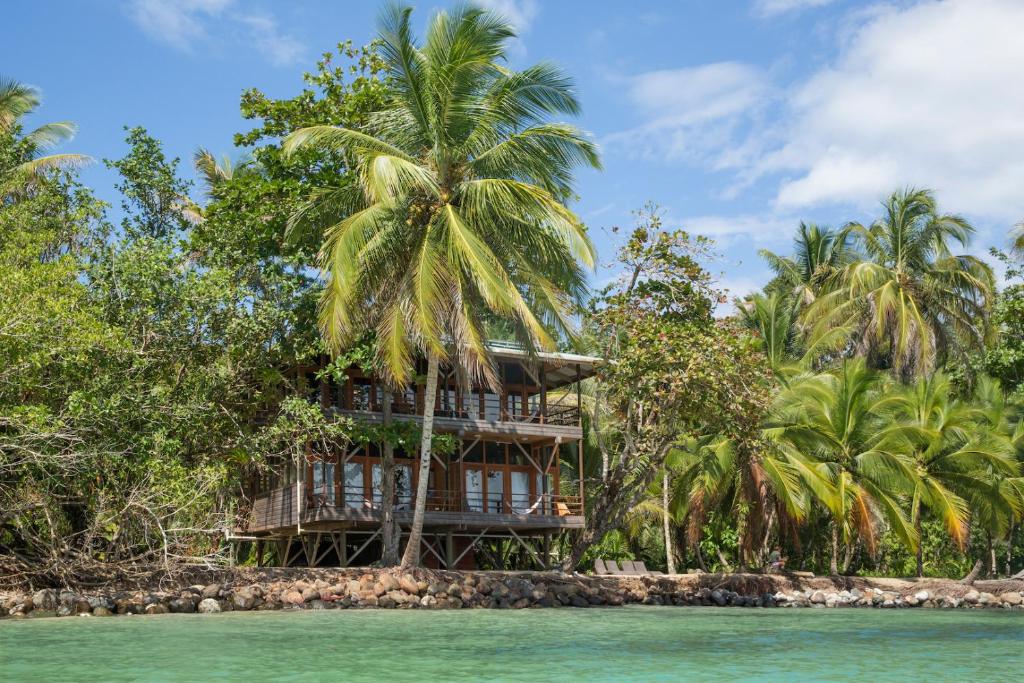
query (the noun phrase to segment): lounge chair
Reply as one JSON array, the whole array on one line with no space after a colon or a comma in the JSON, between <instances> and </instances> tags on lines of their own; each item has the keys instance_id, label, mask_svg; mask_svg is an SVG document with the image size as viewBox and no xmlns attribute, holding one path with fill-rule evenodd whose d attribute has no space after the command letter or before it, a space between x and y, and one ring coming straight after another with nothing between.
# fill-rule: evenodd
<instances>
[{"instance_id":1,"label":"lounge chair","mask_svg":"<svg viewBox=\"0 0 1024 683\"><path fill-rule=\"evenodd\" d=\"M650 570L647 569L643 561L635 561L633 563L634 569L646 575L661 576L665 575L663 572Z\"/></svg>"},{"instance_id":2,"label":"lounge chair","mask_svg":"<svg viewBox=\"0 0 1024 683\"><path fill-rule=\"evenodd\" d=\"M626 575L627 573L620 568L616 561L612 560L607 560L605 564L610 574L615 575Z\"/></svg>"},{"instance_id":3,"label":"lounge chair","mask_svg":"<svg viewBox=\"0 0 1024 683\"><path fill-rule=\"evenodd\" d=\"M594 571L595 575L607 575L611 574L611 573L605 564L604 560L597 558L594 562Z\"/></svg>"},{"instance_id":4,"label":"lounge chair","mask_svg":"<svg viewBox=\"0 0 1024 683\"><path fill-rule=\"evenodd\" d=\"M641 572L638 570L633 561L623 560L620 565L622 574L630 576L638 576Z\"/></svg>"}]
</instances>

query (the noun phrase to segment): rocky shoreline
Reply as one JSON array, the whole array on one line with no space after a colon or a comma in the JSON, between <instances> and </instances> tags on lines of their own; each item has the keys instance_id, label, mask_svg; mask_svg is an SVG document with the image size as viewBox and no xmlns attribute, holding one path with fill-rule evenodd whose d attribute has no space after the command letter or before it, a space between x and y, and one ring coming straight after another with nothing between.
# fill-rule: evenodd
<instances>
[{"instance_id":1,"label":"rocky shoreline","mask_svg":"<svg viewBox=\"0 0 1024 683\"><path fill-rule=\"evenodd\" d=\"M189 585L164 583L148 587L112 587L100 590L61 590L46 588L33 591L0 592L0 617L100 616L296 609L394 608L402 609L537 608L618 606L627 604L767 608L994 608L1024 611L1024 581L986 581L972 587L948 580L869 579L844 577L808 578L746 574L703 574L666 577L599 577L549 572L444 572L421 570L410 573L379 569L240 569L192 575Z\"/></svg>"}]
</instances>

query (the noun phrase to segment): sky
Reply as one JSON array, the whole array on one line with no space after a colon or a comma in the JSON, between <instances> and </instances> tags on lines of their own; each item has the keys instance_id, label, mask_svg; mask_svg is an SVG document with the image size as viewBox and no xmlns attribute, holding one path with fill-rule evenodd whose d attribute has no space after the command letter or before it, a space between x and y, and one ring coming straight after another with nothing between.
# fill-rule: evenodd
<instances>
[{"instance_id":1,"label":"sky","mask_svg":"<svg viewBox=\"0 0 1024 683\"><path fill-rule=\"evenodd\" d=\"M614 276L615 228L633 225L633 212L648 202L659 204L665 225L714 237L720 256L707 265L734 297L762 286L772 275L757 253L762 247L786 254L800 220L832 225L873 220L885 195L906 185L934 189L942 210L967 215L979 232L967 251L978 254L1005 243L1007 231L1024 213L1024 0L963 0L864 2L849 0L488 0L480 2L504 14L519 32L508 53L513 68L548 60L558 63L575 79L584 112L574 123L592 135L601 148L604 170L579 173L577 212L592 231L602 262L591 279L599 286ZM376 1L164 0L20 0L4 8L10 26L0 47L0 75L39 87L44 104L28 124L71 119L79 125L78 137L61 148L103 159L125 154L123 126L142 125L164 142L168 154L188 160L198 145L237 157L231 135L253 127L239 115L239 94L253 86L273 97L289 97L302 90L301 73L314 69L317 56L348 38L358 45L373 39L380 4ZM82 172L101 198L116 204L113 174L97 162ZM421 30L432 13L451 4L414 1L416 23Z\"/></svg>"}]
</instances>

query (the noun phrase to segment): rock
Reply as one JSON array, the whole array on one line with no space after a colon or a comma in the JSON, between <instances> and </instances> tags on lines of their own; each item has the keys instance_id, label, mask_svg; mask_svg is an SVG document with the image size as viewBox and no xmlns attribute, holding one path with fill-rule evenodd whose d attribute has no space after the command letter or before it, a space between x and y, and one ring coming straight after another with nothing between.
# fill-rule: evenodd
<instances>
[{"instance_id":1,"label":"rock","mask_svg":"<svg viewBox=\"0 0 1024 683\"><path fill-rule=\"evenodd\" d=\"M907 605L914 607L918 605L919 601L916 595L905 596L904 600Z\"/></svg>"},{"instance_id":2,"label":"rock","mask_svg":"<svg viewBox=\"0 0 1024 683\"><path fill-rule=\"evenodd\" d=\"M222 610L216 599L209 597L201 600L198 606L198 613L220 613Z\"/></svg>"},{"instance_id":3,"label":"rock","mask_svg":"<svg viewBox=\"0 0 1024 683\"><path fill-rule=\"evenodd\" d=\"M417 595L420 591L419 585L412 575L408 574L403 574L399 580L399 587L405 592L412 595Z\"/></svg>"},{"instance_id":4,"label":"rock","mask_svg":"<svg viewBox=\"0 0 1024 683\"><path fill-rule=\"evenodd\" d=\"M976 604L979 600L980 594L977 590L971 589L965 594L963 599L968 603L972 604Z\"/></svg>"},{"instance_id":5,"label":"rock","mask_svg":"<svg viewBox=\"0 0 1024 683\"><path fill-rule=\"evenodd\" d=\"M234 609L244 611L252 609L257 606L258 599L251 587L246 587L235 589L231 597L231 601Z\"/></svg>"},{"instance_id":6,"label":"rock","mask_svg":"<svg viewBox=\"0 0 1024 683\"><path fill-rule=\"evenodd\" d=\"M42 589L33 594L31 598L31 605L28 609L35 609L49 611L55 611L58 604L58 596L56 591L52 589Z\"/></svg>"},{"instance_id":7,"label":"rock","mask_svg":"<svg viewBox=\"0 0 1024 683\"><path fill-rule=\"evenodd\" d=\"M571 595L570 598L570 604L574 607L590 607L589 601L577 595Z\"/></svg>"},{"instance_id":8,"label":"rock","mask_svg":"<svg viewBox=\"0 0 1024 683\"><path fill-rule=\"evenodd\" d=\"M196 609L196 603L190 598L184 598L180 597L171 600L168 605L171 613L194 613Z\"/></svg>"},{"instance_id":9,"label":"rock","mask_svg":"<svg viewBox=\"0 0 1024 683\"><path fill-rule=\"evenodd\" d=\"M827 600L826 594L821 591L815 591L810 595L809 601L813 604L825 604Z\"/></svg>"},{"instance_id":10,"label":"rock","mask_svg":"<svg viewBox=\"0 0 1024 683\"><path fill-rule=\"evenodd\" d=\"M168 611L164 605L160 603L153 603L146 605L145 610L144 610L146 614L166 614Z\"/></svg>"},{"instance_id":11,"label":"rock","mask_svg":"<svg viewBox=\"0 0 1024 683\"><path fill-rule=\"evenodd\" d=\"M710 595L710 599L718 606L725 606L727 603L727 599L725 595L719 590L713 590Z\"/></svg>"},{"instance_id":12,"label":"rock","mask_svg":"<svg viewBox=\"0 0 1024 683\"><path fill-rule=\"evenodd\" d=\"M201 597L205 599L217 598L220 594L221 586L217 582L203 587L200 593Z\"/></svg>"},{"instance_id":13,"label":"rock","mask_svg":"<svg viewBox=\"0 0 1024 683\"><path fill-rule=\"evenodd\" d=\"M309 602L320 599L320 592L316 589L312 587L308 587L301 592L302 597L304 602Z\"/></svg>"},{"instance_id":14,"label":"rock","mask_svg":"<svg viewBox=\"0 0 1024 683\"><path fill-rule=\"evenodd\" d=\"M921 590L916 592L913 597L919 602L924 602L930 599L931 597L930 593L926 590Z\"/></svg>"},{"instance_id":15,"label":"rock","mask_svg":"<svg viewBox=\"0 0 1024 683\"><path fill-rule=\"evenodd\" d=\"M996 596L990 593L986 592L982 592L979 597L978 604L986 605L997 601Z\"/></svg>"},{"instance_id":16,"label":"rock","mask_svg":"<svg viewBox=\"0 0 1024 683\"><path fill-rule=\"evenodd\" d=\"M94 597L87 599L94 613L97 608L103 608L113 613L116 609L116 604L114 600L106 596L94 596Z\"/></svg>"},{"instance_id":17,"label":"rock","mask_svg":"<svg viewBox=\"0 0 1024 683\"><path fill-rule=\"evenodd\" d=\"M1005 592L999 595L999 602L1013 606L1021 605L1024 601L1018 592L1011 591L1009 592Z\"/></svg>"},{"instance_id":18,"label":"rock","mask_svg":"<svg viewBox=\"0 0 1024 683\"><path fill-rule=\"evenodd\" d=\"M437 602L436 598L432 595L429 594L422 597L419 603L422 607L431 607L436 606Z\"/></svg>"},{"instance_id":19,"label":"rock","mask_svg":"<svg viewBox=\"0 0 1024 683\"><path fill-rule=\"evenodd\" d=\"M101 617L108 616L113 616L114 614L111 610L103 606L98 606L93 608L91 612L93 616Z\"/></svg>"},{"instance_id":20,"label":"rock","mask_svg":"<svg viewBox=\"0 0 1024 683\"><path fill-rule=\"evenodd\" d=\"M398 590L401 588L399 581L394 575L385 573L379 577L379 582L383 587L385 593Z\"/></svg>"},{"instance_id":21,"label":"rock","mask_svg":"<svg viewBox=\"0 0 1024 683\"><path fill-rule=\"evenodd\" d=\"M305 603L305 599L302 593L291 589L282 596L281 601L287 605L302 605Z\"/></svg>"}]
</instances>

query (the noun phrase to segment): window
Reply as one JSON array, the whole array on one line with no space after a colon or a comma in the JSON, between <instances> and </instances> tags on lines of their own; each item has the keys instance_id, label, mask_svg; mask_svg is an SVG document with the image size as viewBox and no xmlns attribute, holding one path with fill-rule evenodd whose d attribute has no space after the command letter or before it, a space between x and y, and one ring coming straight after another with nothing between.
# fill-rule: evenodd
<instances>
[{"instance_id":1,"label":"window","mask_svg":"<svg viewBox=\"0 0 1024 683\"><path fill-rule=\"evenodd\" d=\"M343 473L344 477L343 486L345 502L346 506L356 509L362 509L365 505L364 485L363 474L363 463L350 461L344 465Z\"/></svg>"}]
</instances>

